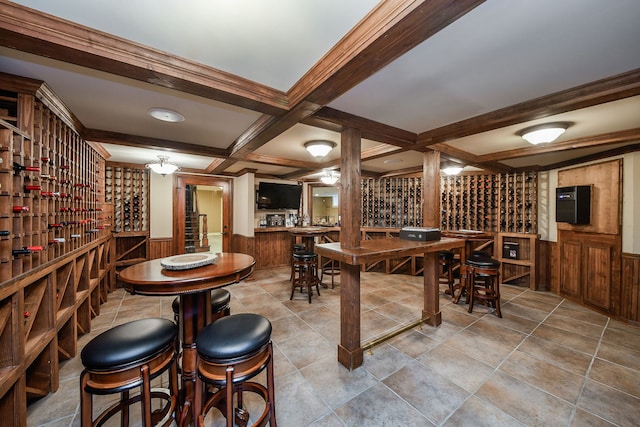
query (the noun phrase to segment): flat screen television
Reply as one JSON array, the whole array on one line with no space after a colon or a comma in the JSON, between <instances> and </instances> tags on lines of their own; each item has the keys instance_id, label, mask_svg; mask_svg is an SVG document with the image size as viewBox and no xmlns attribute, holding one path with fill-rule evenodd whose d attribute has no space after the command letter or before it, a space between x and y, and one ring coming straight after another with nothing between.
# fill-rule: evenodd
<instances>
[{"instance_id":1,"label":"flat screen television","mask_svg":"<svg viewBox=\"0 0 640 427\"><path fill-rule=\"evenodd\" d=\"M257 205L258 209L273 210L298 210L300 206L300 202L302 190L302 186L300 185L274 183L270 182L260 182L259 185L257 195Z\"/></svg>"}]
</instances>

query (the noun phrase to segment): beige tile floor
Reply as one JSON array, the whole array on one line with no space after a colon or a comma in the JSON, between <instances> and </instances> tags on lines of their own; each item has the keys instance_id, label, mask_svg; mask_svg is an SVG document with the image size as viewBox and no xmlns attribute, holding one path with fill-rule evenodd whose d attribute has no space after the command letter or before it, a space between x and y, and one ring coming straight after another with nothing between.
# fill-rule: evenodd
<instances>
[{"instance_id":1,"label":"beige tile floor","mask_svg":"<svg viewBox=\"0 0 640 427\"><path fill-rule=\"evenodd\" d=\"M275 356L277 417L279 427L326 426L636 426L640 424L640 329L608 318L551 294L509 286L502 286L502 319L496 318L491 309L481 306L468 315L465 304L454 305L442 291L440 297L443 322L439 329L425 326L412 329L366 352L363 367L350 372L336 362L336 347L339 337L339 283L334 290L321 288L321 296L314 295L312 305L300 292L289 302L288 268L257 271L253 279L228 287L232 294L232 313L251 312L262 314L272 321ZM362 273L362 339L367 340L418 317L421 307L421 277ZM59 391L28 406L28 426L79 426L78 376L82 367L77 357L61 364ZM156 316L172 317L171 298L132 296L120 289L111 294L100 315L92 323L92 332L79 340L79 349L96 335L114 325L143 317Z\"/></svg>"}]
</instances>

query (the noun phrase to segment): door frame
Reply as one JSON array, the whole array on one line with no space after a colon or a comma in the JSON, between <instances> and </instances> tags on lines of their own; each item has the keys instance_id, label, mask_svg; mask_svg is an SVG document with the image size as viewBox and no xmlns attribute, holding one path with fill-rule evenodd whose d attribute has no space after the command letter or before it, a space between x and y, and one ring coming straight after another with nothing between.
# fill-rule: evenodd
<instances>
[{"instance_id":1,"label":"door frame","mask_svg":"<svg viewBox=\"0 0 640 427\"><path fill-rule=\"evenodd\" d=\"M222 252L229 252L230 248L230 237L233 231L232 224L231 206L232 200L232 180L228 178L224 178L215 176L183 174L176 174L176 197L174 197L173 210L173 237L174 235L173 247L174 253L179 254L184 253L185 241L185 232L184 228L186 203L185 198L185 190L187 185L197 185L216 186L222 188Z\"/></svg>"}]
</instances>

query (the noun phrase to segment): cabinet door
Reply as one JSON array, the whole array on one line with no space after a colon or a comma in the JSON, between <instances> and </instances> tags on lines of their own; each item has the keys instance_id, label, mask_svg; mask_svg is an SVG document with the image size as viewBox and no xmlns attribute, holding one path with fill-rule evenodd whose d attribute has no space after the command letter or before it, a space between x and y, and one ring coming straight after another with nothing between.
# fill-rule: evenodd
<instances>
[{"instance_id":1,"label":"cabinet door","mask_svg":"<svg viewBox=\"0 0 640 427\"><path fill-rule=\"evenodd\" d=\"M612 278L614 247L605 243L591 242L584 242L584 255L585 263L584 267L583 294L583 302L600 308L609 311L613 308L611 296L612 286Z\"/></svg>"},{"instance_id":2,"label":"cabinet door","mask_svg":"<svg viewBox=\"0 0 640 427\"><path fill-rule=\"evenodd\" d=\"M561 242L560 251L560 294L578 298L581 298L581 264L582 258L581 242L569 240Z\"/></svg>"}]
</instances>

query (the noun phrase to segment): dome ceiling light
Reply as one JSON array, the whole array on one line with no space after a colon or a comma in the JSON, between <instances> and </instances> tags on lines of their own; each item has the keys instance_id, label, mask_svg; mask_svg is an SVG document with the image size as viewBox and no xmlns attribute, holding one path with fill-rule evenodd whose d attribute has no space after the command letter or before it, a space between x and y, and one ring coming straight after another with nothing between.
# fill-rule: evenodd
<instances>
[{"instance_id":1,"label":"dome ceiling light","mask_svg":"<svg viewBox=\"0 0 640 427\"><path fill-rule=\"evenodd\" d=\"M321 158L326 156L332 149L336 147L336 145L334 142L326 140L315 140L313 141L309 141L304 144L305 149L313 156L317 158Z\"/></svg>"},{"instance_id":2,"label":"dome ceiling light","mask_svg":"<svg viewBox=\"0 0 640 427\"><path fill-rule=\"evenodd\" d=\"M535 145L545 143L549 143L554 141L571 126L572 123L568 122L555 122L551 123L541 124L529 127L517 132L517 134L530 143Z\"/></svg>"}]
</instances>

